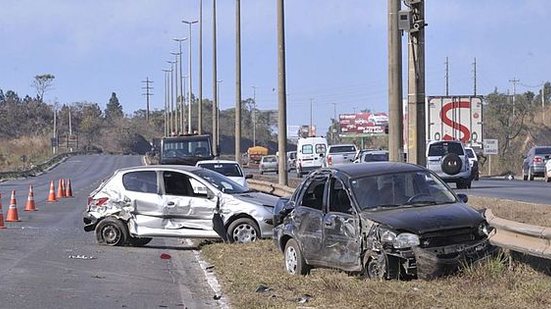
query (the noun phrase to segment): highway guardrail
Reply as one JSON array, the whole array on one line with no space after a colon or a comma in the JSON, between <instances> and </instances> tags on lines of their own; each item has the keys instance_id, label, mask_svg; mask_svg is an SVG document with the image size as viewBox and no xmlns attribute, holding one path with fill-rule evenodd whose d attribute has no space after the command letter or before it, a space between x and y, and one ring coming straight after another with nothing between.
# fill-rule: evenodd
<instances>
[{"instance_id":1,"label":"highway guardrail","mask_svg":"<svg viewBox=\"0 0 551 309\"><path fill-rule=\"evenodd\" d=\"M267 181L263 181L259 180L249 179L247 181L249 188L257 190L263 192L278 196L289 196L293 193L295 189L287 186L272 183Z\"/></svg>"}]
</instances>

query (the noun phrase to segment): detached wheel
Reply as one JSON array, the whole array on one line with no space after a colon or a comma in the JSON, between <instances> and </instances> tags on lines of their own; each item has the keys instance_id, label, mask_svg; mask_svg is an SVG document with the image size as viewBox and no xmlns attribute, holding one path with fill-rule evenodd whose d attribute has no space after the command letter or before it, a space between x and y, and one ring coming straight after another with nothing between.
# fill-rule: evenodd
<instances>
[{"instance_id":1,"label":"detached wheel","mask_svg":"<svg viewBox=\"0 0 551 309\"><path fill-rule=\"evenodd\" d=\"M96 230L97 243L110 246L118 246L122 245L126 242L129 237L128 230L126 224L120 220L112 217L107 217L109 218L104 219L97 225Z\"/></svg>"},{"instance_id":2,"label":"detached wheel","mask_svg":"<svg viewBox=\"0 0 551 309\"><path fill-rule=\"evenodd\" d=\"M230 242L235 243L248 243L256 241L260 238L260 233L259 229L256 224L252 219L246 218L241 218L236 220L235 220L228 226L227 233L228 238Z\"/></svg>"},{"instance_id":3,"label":"detached wheel","mask_svg":"<svg viewBox=\"0 0 551 309\"><path fill-rule=\"evenodd\" d=\"M449 175L454 175L458 174L461 170L463 164L460 157L457 154L453 153L449 153L444 157L442 161L441 166L442 171Z\"/></svg>"},{"instance_id":4,"label":"detached wheel","mask_svg":"<svg viewBox=\"0 0 551 309\"><path fill-rule=\"evenodd\" d=\"M306 262L301 252L297 242L293 239L290 239L287 243L285 247L284 254L284 258L286 271L290 274L295 275L306 275L309 273L310 267Z\"/></svg>"},{"instance_id":5,"label":"detached wheel","mask_svg":"<svg viewBox=\"0 0 551 309\"><path fill-rule=\"evenodd\" d=\"M129 237L128 242L129 245L131 246L140 247L144 246L150 242L151 242L152 238L145 238L147 237L141 238L133 237Z\"/></svg>"}]
</instances>

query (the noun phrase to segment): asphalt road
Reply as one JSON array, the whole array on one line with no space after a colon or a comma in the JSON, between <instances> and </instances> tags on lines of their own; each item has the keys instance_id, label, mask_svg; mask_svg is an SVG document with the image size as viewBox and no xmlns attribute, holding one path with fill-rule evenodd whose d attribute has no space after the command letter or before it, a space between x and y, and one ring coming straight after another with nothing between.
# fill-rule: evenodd
<instances>
[{"instance_id":1,"label":"asphalt road","mask_svg":"<svg viewBox=\"0 0 551 309\"><path fill-rule=\"evenodd\" d=\"M214 292L208 285L204 274L195 257L193 247L184 245L178 239L156 239L144 248L100 246L96 244L94 232L83 232L82 217L88 194L105 178L110 176L116 168L142 164L140 156L120 156L91 155L73 157L41 176L1 183L0 188L2 196L4 219L8 208L11 190L16 190L19 217L22 222L6 223L7 229L0 230L0 308L208 308L219 307L219 302L213 299ZM46 203L50 180L57 180L62 177L71 179L74 198L62 199L54 203ZM34 212L23 211L30 184L34 185L34 195L38 210ZM168 254L171 259L160 259L162 253Z\"/></svg>"},{"instance_id":2,"label":"asphalt road","mask_svg":"<svg viewBox=\"0 0 551 309\"><path fill-rule=\"evenodd\" d=\"M471 189L458 190L453 183L449 185L455 192L464 193L468 195L473 195L506 199L532 203L547 204L551 205L551 183L544 182L542 178L537 178L533 181L513 180L508 180L504 178L499 179L495 178L483 178L478 181L473 181ZM274 173L267 173L261 176L258 172L258 168L245 168L245 173L253 174L253 179L264 180L276 182L278 175ZM288 174L289 183L295 183L299 180L293 171Z\"/></svg>"}]
</instances>

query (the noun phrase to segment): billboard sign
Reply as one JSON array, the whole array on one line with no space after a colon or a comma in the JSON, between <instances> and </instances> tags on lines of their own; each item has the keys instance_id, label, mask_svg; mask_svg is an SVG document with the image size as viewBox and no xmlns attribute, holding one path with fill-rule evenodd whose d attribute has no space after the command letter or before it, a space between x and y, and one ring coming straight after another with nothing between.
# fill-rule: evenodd
<instances>
[{"instance_id":1,"label":"billboard sign","mask_svg":"<svg viewBox=\"0 0 551 309\"><path fill-rule=\"evenodd\" d=\"M368 136L385 134L385 126L388 125L388 117L387 113L380 113L360 112L362 113L346 114L339 114L339 128L341 137L352 136Z\"/></svg>"},{"instance_id":2,"label":"billboard sign","mask_svg":"<svg viewBox=\"0 0 551 309\"><path fill-rule=\"evenodd\" d=\"M482 112L482 98L477 96L444 96L440 97L427 97L427 141L438 140L459 140L468 145L482 148L483 139L482 130L483 121Z\"/></svg>"}]
</instances>

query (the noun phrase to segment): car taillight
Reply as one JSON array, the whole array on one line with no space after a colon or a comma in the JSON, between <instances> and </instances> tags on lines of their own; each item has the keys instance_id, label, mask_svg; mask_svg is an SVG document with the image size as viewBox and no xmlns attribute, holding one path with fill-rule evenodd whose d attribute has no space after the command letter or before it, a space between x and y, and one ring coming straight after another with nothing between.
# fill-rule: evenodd
<instances>
[{"instance_id":1,"label":"car taillight","mask_svg":"<svg viewBox=\"0 0 551 309\"><path fill-rule=\"evenodd\" d=\"M533 158L533 162L536 163L541 163L543 162L543 158L538 156L537 156Z\"/></svg>"},{"instance_id":2,"label":"car taillight","mask_svg":"<svg viewBox=\"0 0 551 309\"><path fill-rule=\"evenodd\" d=\"M328 165L332 165L332 156L327 156L327 159Z\"/></svg>"},{"instance_id":3,"label":"car taillight","mask_svg":"<svg viewBox=\"0 0 551 309\"><path fill-rule=\"evenodd\" d=\"M100 207L108 201L108 198L106 197L101 198L97 199L93 199L92 197L88 197L88 205L92 207Z\"/></svg>"}]
</instances>

